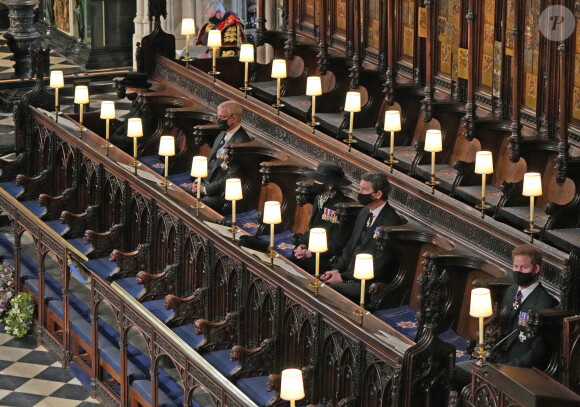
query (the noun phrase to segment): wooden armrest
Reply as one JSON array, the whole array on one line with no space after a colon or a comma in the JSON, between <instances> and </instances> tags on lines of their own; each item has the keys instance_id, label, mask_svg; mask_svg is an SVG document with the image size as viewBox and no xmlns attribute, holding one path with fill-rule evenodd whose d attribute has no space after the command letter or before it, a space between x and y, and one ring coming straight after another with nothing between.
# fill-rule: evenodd
<instances>
[{"instance_id":1,"label":"wooden armrest","mask_svg":"<svg viewBox=\"0 0 580 407\"><path fill-rule=\"evenodd\" d=\"M183 298L170 294L165 297L165 308L173 310L173 315L166 320L165 324L170 327L178 326L191 323L201 318L205 315L205 307L207 292L207 287L203 287L201 288L197 288L191 296Z\"/></svg>"},{"instance_id":2,"label":"wooden armrest","mask_svg":"<svg viewBox=\"0 0 580 407\"><path fill-rule=\"evenodd\" d=\"M213 322L206 319L197 319L194 323L198 335L204 334L204 338L196 349L201 352L208 351L212 351L232 347L237 341L237 330L239 322L239 312L232 312L227 314L223 321Z\"/></svg>"}]
</instances>

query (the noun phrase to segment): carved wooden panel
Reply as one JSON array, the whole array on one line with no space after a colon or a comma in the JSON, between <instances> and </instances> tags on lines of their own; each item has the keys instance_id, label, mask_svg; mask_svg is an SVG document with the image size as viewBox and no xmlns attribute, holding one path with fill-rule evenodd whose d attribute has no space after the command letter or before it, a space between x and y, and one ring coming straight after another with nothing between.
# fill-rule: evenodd
<instances>
[{"instance_id":1,"label":"carved wooden panel","mask_svg":"<svg viewBox=\"0 0 580 407\"><path fill-rule=\"evenodd\" d=\"M461 4L460 0L445 0L437 2L437 10L438 14L437 25L437 38L439 45L439 56L438 67L439 71L449 76L455 81L457 78L457 72L461 34L462 17L461 12Z\"/></svg>"},{"instance_id":2,"label":"carved wooden panel","mask_svg":"<svg viewBox=\"0 0 580 407\"><path fill-rule=\"evenodd\" d=\"M524 93L522 103L529 108L536 109L539 81L539 74L538 70L539 66L540 38L539 19L542 10L540 0L526 0L524 8L524 49L523 54L524 62L523 66L524 76Z\"/></svg>"},{"instance_id":3,"label":"carved wooden panel","mask_svg":"<svg viewBox=\"0 0 580 407\"><path fill-rule=\"evenodd\" d=\"M401 15L402 34L400 48L402 51L402 56L412 59L414 54L415 36L416 7L416 6L414 0L402 0Z\"/></svg>"},{"instance_id":4,"label":"carved wooden panel","mask_svg":"<svg viewBox=\"0 0 580 407\"><path fill-rule=\"evenodd\" d=\"M573 93L571 98L572 102L571 106L571 110L572 123L576 124L580 124L580 0L574 0L574 13L576 20L576 33L574 37L573 35L572 50L574 71L573 86Z\"/></svg>"}]
</instances>

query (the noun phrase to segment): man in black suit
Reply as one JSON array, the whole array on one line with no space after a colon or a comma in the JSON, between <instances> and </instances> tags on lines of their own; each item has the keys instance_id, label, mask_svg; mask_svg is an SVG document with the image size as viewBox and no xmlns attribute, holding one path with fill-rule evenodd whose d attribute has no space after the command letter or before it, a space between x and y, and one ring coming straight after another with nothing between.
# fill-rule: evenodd
<instances>
[{"instance_id":1,"label":"man in black suit","mask_svg":"<svg viewBox=\"0 0 580 407\"><path fill-rule=\"evenodd\" d=\"M320 270L327 270L331 265L330 261L333 256L340 254L347 243L351 232L351 225L342 225L338 223L336 212L338 203L349 201L340 188L351 184L339 164L331 162L320 162L315 171L306 171L303 175L314 179L313 191L315 194L311 216L308 224L309 228L322 228L326 229L328 251L320 254ZM308 250L309 232L299 235L299 242L290 260L312 274L315 272L315 256Z\"/></svg>"},{"instance_id":2,"label":"man in black suit","mask_svg":"<svg viewBox=\"0 0 580 407\"><path fill-rule=\"evenodd\" d=\"M208 177L204 178L201 188L202 202L216 211L221 212L223 207L226 202L224 198L226 179L231 178L241 178L243 182L243 172L239 163L234 159L233 162L227 162L225 152L225 147L231 144L250 141L250 138L246 132L241 126L242 107L239 103L232 101L226 101L218 106L216 118L218 126L221 131L217 136L208 159ZM197 183L193 182L192 193L197 195Z\"/></svg>"},{"instance_id":3,"label":"man in black suit","mask_svg":"<svg viewBox=\"0 0 580 407\"><path fill-rule=\"evenodd\" d=\"M357 201L367 207L360 211L354 224L353 232L337 263L335 268L324 273L319 279L356 303L360 302L360 294L361 282L353 277L356 254L365 253L373 255L374 265L374 278L367 282L367 289L375 281L388 282L392 278L397 266L398 258L392 250L378 250L375 236L381 226L394 225L402 225L404 221L387 202L390 185L388 179L383 173L367 173L362 176Z\"/></svg>"},{"instance_id":4,"label":"man in black suit","mask_svg":"<svg viewBox=\"0 0 580 407\"><path fill-rule=\"evenodd\" d=\"M543 287L539 279L542 260L542 253L531 244L523 244L514 248L512 252L512 275L515 283L507 288L501 301L499 325L504 338L491 351L490 358L491 362L522 367L545 367L550 357L545 339L540 335L536 334L532 335L528 322L531 312L553 307L557 305L557 301ZM471 364L475 361L465 361L456 364L454 377L455 387L459 389L471 382Z\"/></svg>"},{"instance_id":5,"label":"man in black suit","mask_svg":"<svg viewBox=\"0 0 580 407\"><path fill-rule=\"evenodd\" d=\"M507 289L502 300L500 312L500 324L502 331L506 336L503 344L498 347L496 355L492 360L497 363L505 364L523 367L544 367L548 361L549 355L543 338L539 335L532 335L528 323L530 312L554 307L558 302L546 290L539 281L542 258L542 253L531 244L523 244L515 248L512 253L513 265L513 276L515 283Z\"/></svg>"}]
</instances>

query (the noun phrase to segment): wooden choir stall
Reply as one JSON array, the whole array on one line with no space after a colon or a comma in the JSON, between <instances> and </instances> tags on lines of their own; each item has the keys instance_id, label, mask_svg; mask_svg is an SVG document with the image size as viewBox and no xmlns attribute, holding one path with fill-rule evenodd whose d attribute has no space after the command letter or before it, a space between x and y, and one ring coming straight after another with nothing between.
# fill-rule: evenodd
<instances>
[{"instance_id":1,"label":"wooden choir stall","mask_svg":"<svg viewBox=\"0 0 580 407\"><path fill-rule=\"evenodd\" d=\"M56 116L54 95L47 85L41 51L34 66L37 86L15 106L17 152L12 159L0 159L0 206L14 233L0 235L0 254L15 267L19 290L31 292L36 302L36 337L107 406L288 406L280 396L280 373L286 368L302 370L305 396L297 405L336 406L501 406L580 405L579 324L580 294L580 115L577 104L580 33L553 42L539 34L542 0L424 0L289 0L283 3L287 21L281 30L266 30L265 0L258 0L257 27L253 42L258 62L249 63L249 93L244 93L244 64L236 57L217 58L218 76L210 75L212 60L175 60L175 37L161 30L166 1L150 0L149 11L154 29L137 50L138 72L114 80L119 94L133 100L132 117L141 119L143 134L126 144L127 122L102 120L97 112ZM365 172L387 173L391 184L389 203L407 220L402 226L382 227L375 234L380 250L393 250L399 261L391 282L372 284L365 306L371 312L361 317L358 306L327 286L312 290L315 278L286 259L293 252L292 233L306 231L313 200L312 182L302 175L322 161L338 162L353 185L344 190L351 201L337 208L337 222L347 231L361 206L355 202L359 181ZM489 287L496 313L485 321L485 346L491 350L501 339L498 304L511 280L511 249L530 240L529 197L522 194L524 173L541 172L543 195L536 197L533 242L544 254L541 282L560 305L529 316L536 334L549 335L550 361L540 369L526 369L492 364L474 367L471 384L462 389L453 384L455 364L468 359L478 334L478 320L469 315L471 289ZM192 157L209 154L218 131L214 121L218 105L230 99L243 106L242 124L252 140L227 146L227 160L240 160L244 175L241 200L236 202L238 234L232 235L232 202L227 202L219 213L199 205L192 193ZM265 201L280 201L283 222L274 227L276 259L239 245L239 235L250 234L269 243L270 227L261 219ZM491 151L494 171L487 176L486 206L480 209L482 177L475 169L476 152ZM313 118L311 96L304 95L308 76L321 76L322 89ZM287 70L277 101L277 81L271 78L273 59L284 59ZM427 130L440 130L442 151L434 153L425 139ZM400 112L401 130L385 130L385 111ZM162 135L174 136L175 154L164 158L159 148ZM348 91L360 92L361 107L352 114L344 103ZM578 1L560 0L551 2L579 13Z\"/></svg>"}]
</instances>

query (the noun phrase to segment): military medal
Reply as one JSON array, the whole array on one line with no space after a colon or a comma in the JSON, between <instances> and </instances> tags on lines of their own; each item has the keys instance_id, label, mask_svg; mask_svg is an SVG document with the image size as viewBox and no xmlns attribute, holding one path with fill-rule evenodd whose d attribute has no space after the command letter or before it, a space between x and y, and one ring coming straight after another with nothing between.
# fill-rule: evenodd
<instances>
[{"instance_id":1,"label":"military medal","mask_svg":"<svg viewBox=\"0 0 580 407\"><path fill-rule=\"evenodd\" d=\"M520 312L519 314L518 325L521 326L526 326L529 315L527 312Z\"/></svg>"},{"instance_id":2,"label":"military medal","mask_svg":"<svg viewBox=\"0 0 580 407\"><path fill-rule=\"evenodd\" d=\"M523 331L520 331L519 336L518 334L518 338L522 343L527 340L527 338L526 333L525 335Z\"/></svg>"}]
</instances>

